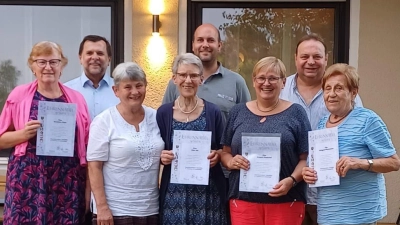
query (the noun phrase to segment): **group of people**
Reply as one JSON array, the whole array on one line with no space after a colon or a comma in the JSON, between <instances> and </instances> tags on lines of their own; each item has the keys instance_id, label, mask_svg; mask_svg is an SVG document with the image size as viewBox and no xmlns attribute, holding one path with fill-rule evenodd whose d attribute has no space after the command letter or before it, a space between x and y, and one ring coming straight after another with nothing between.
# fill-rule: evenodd
<instances>
[{"instance_id":1,"label":"group of people","mask_svg":"<svg viewBox=\"0 0 400 225\"><path fill-rule=\"evenodd\" d=\"M195 30L191 53L184 53L175 57L172 67L172 78L168 84L162 105L156 110L142 104L146 95L147 80L145 73L138 64L131 62L120 63L111 74L105 74L111 59L111 46L105 38L94 35L85 36L79 48L79 58L84 70L81 76L64 84L58 81L68 61L58 44L46 41L35 44L28 59L28 64L36 78L34 82L16 87L9 95L0 117L0 149L13 148L8 164L4 210L4 224L36 224L151 225L155 224L172 225L186 224L217 225L301 225L374 224L387 214L384 173L399 170L400 162L385 124L379 116L371 110L364 108L358 95L359 79L356 69L346 64L335 64L326 69L328 56L323 40L316 34L307 35L298 42L295 55L296 73L286 78L285 66L280 59L271 56L260 59L254 66L252 77L255 99L251 100L248 88L240 75L223 67L217 60L222 44L218 30L212 24L203 24ZM269 193L239 192L240 170L250 170L251 164L242 153L242 133L258 133L279 134L281 138L280 150L281 154L279 181ZM38 106L40 101L75 103L77 108L74 157L45 156L36 154L36 132L42 125L38 119ZM208 185L171 184L171 164L176 157L172 152L175 130L211 131L211 148L208 157L210 168ZM340 185L311 189L306 186L318 181L318 174L308 164L308 131L337 126L340 158L335 168L340 178ZM160 165L164 166L159 180Z\"/></svg>"}]
</instances>

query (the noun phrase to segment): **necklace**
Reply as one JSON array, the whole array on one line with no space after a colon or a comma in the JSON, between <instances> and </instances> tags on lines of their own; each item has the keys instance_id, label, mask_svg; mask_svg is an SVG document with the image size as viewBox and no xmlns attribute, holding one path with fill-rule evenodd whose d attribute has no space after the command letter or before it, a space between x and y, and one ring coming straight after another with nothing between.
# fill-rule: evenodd
<instances>
[{"instance_id":1,"label":"necklace","mask_svg":"<svg viewBox=\"0 0 400 225\"><path fill-rule=\"evenodd\" d=\"M334 122L331 121L331 118L332 114L330 115L328 121L330 124L334 124L338 123L348 116L352 110L350 110L347 114L338 120Z\"/></svg>"},{"instance_id":2,"label":"necklace","mask_svg":"<svg viewBox=\"0 0 400 225\"><path fill-rule=\"evenodd\" d=\"M59 90L54 92L50 92L42 90L41 91L38 87L37 91L42 95L48 98L54 99L57 98L61 97L63 93L62 92L60 88Z\"/></svg>"},{"instance_id":3,"label":"necklace","mask_svg":"<svg viewBox=\"0 0 400 225\"><path fill-rule=\"evenodd\" d=\"M187 122L189 122L189 117L191 113L195 111L198 105L198 98L196 95L196 101L195 105L193 109L189 111L184 111L181 106L179 101L180 95L177 100L177 104L180 111L185 114L188 114L186 121Z\"/></svg>"},{"instance_id":4,"label":"necklace","mask_svg":"<svg viewBox=\"0 0 400 225\"><path fill-rule=\"evenodd\" d=\"M270 109L266 110L261 110L259 107L257 99L256 102L256 106L259 111L264 112L270 112L277 108L278 105L280 101L279 97L277 101ZM267 116L262 116L260 120L260 123L262 123L266 121Z\"/></svg>"}]
</instances>

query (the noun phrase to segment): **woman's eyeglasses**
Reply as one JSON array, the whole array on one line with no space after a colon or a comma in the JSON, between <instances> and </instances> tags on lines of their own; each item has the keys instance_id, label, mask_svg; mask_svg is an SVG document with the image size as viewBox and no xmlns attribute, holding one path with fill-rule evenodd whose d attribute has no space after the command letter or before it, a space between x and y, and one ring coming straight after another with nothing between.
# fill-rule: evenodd
<instances>
[{"instance_id":1,"label":"woman's eyeglasses","mask_svg":"<svg viewBox=\"0 0 400 225\"><path fill-rule=\"evenodd\" d=\"M59 66L59 65L61 61L60 59L52 59L47 61L47 60L42 59L38 59L33 61L37 64L38 67L42 68L46 67L47 63L49 63L50 67L54 68L55 67Z\"/></svg>"},{"instance_id":2,"label":"woman's eyeglasses","mask_svg":"<svg viewBox=\"0 0 400 225\"><path fill-rule=\"evenodd\" d=\"M267 79L270 84L274 84L278 83L278 81L283 77L271 77L265 78L267 77L255 77L255 81L259 84L264 84Z\"/></svg>"},{"instance_id":3,"label":"woman's eyeglasses","mask_svg":"<svg viewBox=\"0 0 400 225\"><path fill-rule=\"evenodd\" d=\"M194 73L189 74L185 73L178 73L176 74L178 78L182 80L186 80L188 76L189 76L191 80L196 80L200 79L200 74Z\"/></svg>"}]
</instances>

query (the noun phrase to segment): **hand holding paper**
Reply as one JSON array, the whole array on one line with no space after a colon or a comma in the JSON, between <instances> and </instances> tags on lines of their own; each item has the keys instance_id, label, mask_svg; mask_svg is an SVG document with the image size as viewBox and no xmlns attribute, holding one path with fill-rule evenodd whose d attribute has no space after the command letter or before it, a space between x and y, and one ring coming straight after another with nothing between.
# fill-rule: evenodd
<instances>
[{"instance_id":1,"label":"hand holding paper","mask_svg":"<svg viewBox=\"0 0 400 225\"><path fill-rule=\"evenodd\" d=\"M173 162L172 161L175 157L174 158L174 153L172 151L168 150L163 150L161 153L161 161L163 165L169 165Z\"/></svg>"},{"instance_id":2,"label":"hand holding paper","mask_svg":"<svg viewBox=\"0 0 400 225\"><path fill-rule=\"evenodd\" d=\"M41 122L37 120L32 120L28 122L27 122L23 130L22 131L24 136L26 140L28 140L35 136L37 134L37 130L41 127Z\"/></svg>"},{"instance_id":3,"label":"hand holding paper","mask_svg":"<svg viewBox=\"0 0 400 225\"><path fill-rule=\"evenodd\" d=\"M312 168L308 167L304 167L302 170L302 172L303 180L308 184L314 184L317 180L317 175L316 171Z\"/></svg>"},{"instance_id":4,"label":"hand holding paper","mask_svg":"<svg viewBox=\"0 0 400 225\"><path fill-rule=\"evenodd\" d=\"M250 164L249 160L248 160L242 156L238 154L229 161L228 166L230 170L237 169L237 170L241 169L246 170L246 171L250 169Z\"/></svg>"},{"instance_id":5,"label":"hand holding paper","mask_svg":"<svg viewBox=\"0 0 400 225\"><path fill-rule=\"evenodd\" d=\"M215 166L219 161L220 158L219 155L216 150L211 150L211 152L208 156L207 159L211 160L210 161L210 166L211 168Z\"/></svg>"}]
</instances>

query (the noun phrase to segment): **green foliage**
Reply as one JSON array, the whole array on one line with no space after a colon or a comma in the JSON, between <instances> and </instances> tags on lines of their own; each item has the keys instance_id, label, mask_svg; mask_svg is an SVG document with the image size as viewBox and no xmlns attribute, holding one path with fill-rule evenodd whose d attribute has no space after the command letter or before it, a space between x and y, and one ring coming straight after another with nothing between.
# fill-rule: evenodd
<instances>
[{"instance_id":1,"label":"green foliage","mask_svg":"<svg viewBox=\"0 0 400 225\"><path fill-rule=\"evenodd\" d=\"M12 61L10 60L0 61L0 109L1 111L3 107L8 95L11 91L17 84L18 78L21 74L21 73L16 67L12 65Z\"/></svg>"}]
</instances>

